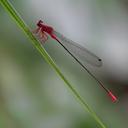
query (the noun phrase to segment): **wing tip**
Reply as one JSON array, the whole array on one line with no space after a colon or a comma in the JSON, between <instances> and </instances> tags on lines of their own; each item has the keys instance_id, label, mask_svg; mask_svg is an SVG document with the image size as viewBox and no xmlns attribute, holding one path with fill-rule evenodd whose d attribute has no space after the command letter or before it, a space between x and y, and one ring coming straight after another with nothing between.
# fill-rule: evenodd
<instances>
[{"instance_id":1,"label":"wing tip","mask_svg":"<svg viewBox=\"0 0 128 128\"><path fill-rule=\"evenodd\" d=\"M99 58L98 61L102 61L103 60Z\"/></svg>"},{"instance_id":2,"label":"wing tip","mask_svg":"<svg viewBox=\"0 0 128 128\"><path fill-rule=\"evenodd\" d=\"M103 65L102 60L101 58L98 58L98 64L95 66L100 67Z\"/></svg>"}]
</instances>

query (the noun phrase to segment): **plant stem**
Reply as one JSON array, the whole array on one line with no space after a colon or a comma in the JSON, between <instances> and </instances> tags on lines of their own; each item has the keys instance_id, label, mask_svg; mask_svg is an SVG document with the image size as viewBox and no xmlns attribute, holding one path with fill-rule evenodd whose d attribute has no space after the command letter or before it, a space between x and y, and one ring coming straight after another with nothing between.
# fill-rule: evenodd
<instances>
[{"instance_id":1,"label":"plant stem","mask_svg":"<svg viewBox=\"0 0 128 128\"><path fill-rule=\"evenodd\" d=\"M71 91L82 105L83 105L84 109L86 109L90 114L97 122L101 128L106 128L106 126L104 124L99 118L96 114L83 99L77 91L70 83L65 77L58 67L46 51L41 45L39 42L33 35L29 28L24 21L17 12L8 0L0 0L0 1L1 4L4 8L11 16L18 25L25 33L29 38L33 44L34 46L40 53L44 58L47 63L51 66L62 79L66 84Z\"/></svg>"}]
</instances>

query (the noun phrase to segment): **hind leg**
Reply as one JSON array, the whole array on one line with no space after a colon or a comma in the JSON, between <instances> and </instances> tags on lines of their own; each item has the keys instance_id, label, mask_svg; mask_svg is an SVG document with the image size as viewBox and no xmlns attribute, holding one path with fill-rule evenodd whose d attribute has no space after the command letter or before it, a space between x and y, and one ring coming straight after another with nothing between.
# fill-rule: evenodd
<instances>
[{"instance_id":1,"label":"hind leg","mask_svg":"<svg viewBox=\"0 0 128 128\"><path fill-rule=\"evenodd\" d=\"M39 37L40 39L42 44L44 44L48 39L48 37L46 33L45 32L41 32L39 33Z\"/></svg>"}]
</instances>

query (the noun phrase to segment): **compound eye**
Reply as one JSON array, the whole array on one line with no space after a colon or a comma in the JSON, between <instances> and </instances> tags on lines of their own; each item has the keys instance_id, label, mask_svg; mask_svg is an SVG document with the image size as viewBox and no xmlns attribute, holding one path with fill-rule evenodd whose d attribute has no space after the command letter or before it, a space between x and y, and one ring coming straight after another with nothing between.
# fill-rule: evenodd
<instances>
[{"instance_id":1,"label":"compound eye","mask_svg":"<svg viewBox=\"0 0 128 128\"><path fill-rule=\"evenodd\" d=\"M44 21L40 20L37 22L37 26L39 26L40 27L43 22Z\"/></svg>"},{"instance_id":2,"label":"compound eye","mask_svg":"<svg viewBox=\"0 0 128 128\"><path fill-rule=\"evenodd\" d=\"M39 23L43 23L42 19L41 21L40 19Z\"/></svg>"}]
</instances>

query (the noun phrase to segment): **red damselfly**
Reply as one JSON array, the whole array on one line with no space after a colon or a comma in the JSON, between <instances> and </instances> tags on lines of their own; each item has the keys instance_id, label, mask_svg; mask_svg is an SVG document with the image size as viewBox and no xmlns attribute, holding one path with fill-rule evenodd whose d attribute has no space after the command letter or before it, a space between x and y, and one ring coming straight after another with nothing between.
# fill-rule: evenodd
<instances>
[{"instance_id":1,"label":"red damselfly","mask_svg":"<svg viewBox=\"0 0 128 128\"><path fill-rule=\"evenodd\" d=\"M50 35L52 39L56 40L76 61L81 65L83 69L87 71L99 84L107 93L111 98L113 102L117 101L116 95L115 97L112 92L106 87L104 85L100 80L95 77L96 76L92 74L87 68L85 64L85 61L91 64L92 65L99 67L102 66L102 60L97 56L93 53L91 52L87 49L76 43L69 39L65 37L61 34L53 29L52 27L45 24L44 24L42 20L39 20L37 24L37 29L33 31L33 33L38 35L41 41L41 42L45 43L48 38L48 35Z\"/></svg>"}]
</instances>

